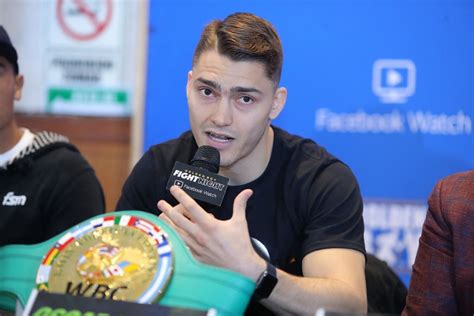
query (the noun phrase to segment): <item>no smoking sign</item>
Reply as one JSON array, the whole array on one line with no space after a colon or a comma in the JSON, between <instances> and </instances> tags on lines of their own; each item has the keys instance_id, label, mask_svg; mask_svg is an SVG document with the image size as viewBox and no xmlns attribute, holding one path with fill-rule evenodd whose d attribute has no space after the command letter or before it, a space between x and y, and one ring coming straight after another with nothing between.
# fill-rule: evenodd
<instances>
[{"instance_id":1,"label":"no smoking sign","mask_svg":"<svg viewBox=\"0 0 474 316\"><path fill-rule=\"evenodd\" d=\"M68 36L76 40L85 41L94 39L106 30L110 23L112 18L113 8L112 0L57 0L56 5L56 17L59 23L61 30Z\"/></svg>"}]
</instances>

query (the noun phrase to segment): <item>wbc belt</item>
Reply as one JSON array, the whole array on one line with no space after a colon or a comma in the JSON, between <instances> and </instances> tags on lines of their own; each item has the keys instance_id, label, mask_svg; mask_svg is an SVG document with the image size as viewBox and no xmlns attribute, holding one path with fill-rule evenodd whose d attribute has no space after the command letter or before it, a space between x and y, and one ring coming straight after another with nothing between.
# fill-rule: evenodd
<instances>
[{"instance_id":1,"label":"wbc belt","mask_svg":"<svg viewBox=\"0 0 474 316\"><path fill-rule=\"evenodd\" d=\"M96 216L45 242L33 245L11 245L0 248L0 309L14 310L17 298L24 307L33 287L43 291L142 303L157 303L164 306L188 308L203 310L216 309L219 315L242 315L255 288L254 281L232 271L200 263L194 259L179 235L163 221L154 215L139 211L122 211Z\"/></svg>"}]
</instances>

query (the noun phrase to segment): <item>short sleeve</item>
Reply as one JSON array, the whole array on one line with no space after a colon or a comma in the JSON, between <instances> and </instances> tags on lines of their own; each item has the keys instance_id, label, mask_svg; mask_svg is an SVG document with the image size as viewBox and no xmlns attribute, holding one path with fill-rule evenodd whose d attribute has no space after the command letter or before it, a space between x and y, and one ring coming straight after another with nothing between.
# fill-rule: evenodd
<instances>
[{"instance_id":1,"label":"short sleeve","mask_svg":"<svg viewBox=\"0 0 474 316\"><path fill-rule=\"evenodd\" d=\"M319 175L311 182L307 196L307 212L306 217L308 221L304 231L305 237L302 248L302 256L317 250L331 248L347 248L357 250L361 252L365 255L364 235L364 226L362 214L363 210L363 204L358 184L354 176L349 168L341 162L334 162L319 172Z\"/></svg>"}]
</instances>

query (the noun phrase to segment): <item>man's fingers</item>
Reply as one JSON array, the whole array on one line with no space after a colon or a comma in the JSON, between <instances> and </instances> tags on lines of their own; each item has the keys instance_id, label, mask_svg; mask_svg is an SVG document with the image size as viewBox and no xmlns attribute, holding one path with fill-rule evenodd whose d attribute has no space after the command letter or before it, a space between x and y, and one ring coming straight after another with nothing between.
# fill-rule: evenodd
<instances>
[{"instance_id":1,"label":"man's fingers","mask_svg":"<svg viewBox=\"0 0 474 316\"><path fill-rule=\"evenodd\" d=\"M245 221L246 214L246 210L247 202L252 195L253 195L253 191L250 189L246 189L238 194L238 195L235 199L233 205L233 214L232 219L235 219L241 221L241 220Z\"/></svg>"},{"instance_id":2,"label":"man's fingers","mask_svg":"<svg viewBox=\"0 0 474 316\"><path fill-rule=\"evenodd\" d=\"M202 246L190 235L185 231L176 226L163 212L159 217L162 220L166 223L178 233L181 238L185 243L188 247L191 252L196 256L197 254L202 253Z\"/></svg>"},{"instance_id":3,"label":"man's fingers","mask_svg":"<svg viewBox=\"0 0 474 316\"><path fill-rule=\"evenodd\" d=\"M162 208L172 208L172 207L168 202L164 200L161 200L157 202L157 208L161 211L163 212Z\"/></svg>"},{"instance_id":4,"label":"man's fingers","mask_svg":"<svg viewBox=\"0 0 474 316\"><path fill-rule=\"evenodd\" d=\"M157 203L157 207L160 211L161 210L159 204L162 203L162 207L165 207L172 208L172 207L169 203L164 200L162 200ZM174 207L176 211L177 211L182 214L185 214L185 208L180 204L179 204Z\"/></svg>"},{"instance_id":5,"label":"man's fingers","mask_svg":"<svg viewBox=\"0 0 474 316\"><path fill-rule=\"evenodd\" d=\"M161 213L159 216L160 219L167 224L172 228L178 232L178 234L180 234L179 229L166 215L165 213Z\"/></svg>"},{"instance_id":6,"label":"man's fingers","mask_svg":"<svg viewBox=\"0 0 474 316\"><path fill-rule=\"evenodd\" d=\"M180 210L179 205L176 207L172 207L170 204L163 200L160 200L157 204L158 209L164 213L171 222L179 228L185 231L191 235L195 233L196 229L195 224L188 219L187 217L182 214Z\"/></svg>"},{"instance_id":7,"label":"man's fingers","mask_svg":"<svg viewBox=\"0 0 474 316\"><path fill-rule=\"evenodd\" d=\"M171 186L170 191L179 203L184 207L185 211L185 215L189 217L190 220L196 223L205 223L209 218L209 214L204 210L203 210L201 206L182 189L176 186Z\"/></svg>"}]
</instances>

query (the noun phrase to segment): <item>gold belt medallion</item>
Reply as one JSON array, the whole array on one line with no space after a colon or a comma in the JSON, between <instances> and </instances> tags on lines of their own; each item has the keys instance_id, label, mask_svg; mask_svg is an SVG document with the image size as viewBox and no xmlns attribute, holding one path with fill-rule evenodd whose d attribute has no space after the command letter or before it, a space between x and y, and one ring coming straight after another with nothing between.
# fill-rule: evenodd
<instances>
[{"instance_id":1,"label":"gold belt medallion","mask_svg":"<svg viewBox=\"0 0 474 316\"><path fill-rule=\"evenodd\" d=\"M43 259L36 277L36 285L38 289L58 293L64 293L81 296L148 303L155 301L163 292L171 278L173 262L172 249L165 232L156 225L138 217L126 215L118 216L112 215L90 221L70 231L60 238Z\"/></svg>"}]
</instances>

